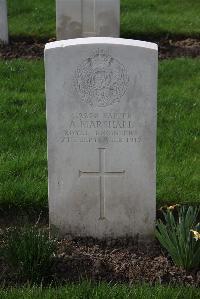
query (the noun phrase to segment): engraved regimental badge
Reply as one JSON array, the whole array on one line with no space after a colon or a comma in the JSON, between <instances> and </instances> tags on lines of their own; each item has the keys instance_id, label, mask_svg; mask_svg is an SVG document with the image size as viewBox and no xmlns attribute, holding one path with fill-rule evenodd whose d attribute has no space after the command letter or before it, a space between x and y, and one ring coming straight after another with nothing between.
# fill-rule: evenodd
<instances>
[{"instance_id":1,"label":"engraved regimental badge","mask_svg":"<svg viewBox=\"0 0 200 299\"><path fill-rule=\"evenodd\" d=\"M98 49L92 56L84 60L77 68L75 72L74 79L74 87L79 97L82 101L91 105L95 107L105 107L113 104L120 101L120 100L127 90L129 81L129 77L125 66L116 59L111 56L104 50Z\"/></svg>"}]
</instances>

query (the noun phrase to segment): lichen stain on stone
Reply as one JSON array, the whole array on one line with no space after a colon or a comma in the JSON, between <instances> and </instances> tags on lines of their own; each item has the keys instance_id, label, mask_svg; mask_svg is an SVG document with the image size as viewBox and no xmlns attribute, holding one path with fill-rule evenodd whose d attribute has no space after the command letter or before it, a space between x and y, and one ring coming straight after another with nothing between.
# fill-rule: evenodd
<instances>
[{"instance_id":1,"label":"lichen stain on stone","mask_svg":"<svg viewBox=\"0 0 200 299\"><path fill-rule=\"evenodd\" d=\"M59 39L61 37L62 39L67 38L77 38L82 36L82 25L80 22L74 21L73 21L71 17L65 16L63 16L59 25L57 29L57 34Z\"/></svg>"},{"instance_id":2,"label":"lichen stain on stone","mask_svg":"<svg viewBox=\"0 0 200 299\"><path fill-rule=\"evenodd\" d=\"M113 28L118 28L118 26L117 19L113 16L111 12L108 11L108 12L99 13L97 17L98 30L97 35L102 36L113 36ZM117 34L117 32L114 33ZM112 27L111 25L112 23Z\"/></svg>"}]
</instances>

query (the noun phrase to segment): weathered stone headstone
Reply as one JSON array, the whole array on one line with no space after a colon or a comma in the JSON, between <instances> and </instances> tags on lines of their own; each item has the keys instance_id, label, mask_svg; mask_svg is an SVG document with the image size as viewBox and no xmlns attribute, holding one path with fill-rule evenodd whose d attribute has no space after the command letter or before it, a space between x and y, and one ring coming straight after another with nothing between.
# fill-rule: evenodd
<instances>
[{"instance_id":1,"label":"weathered stone headstone","mask_svg":"<svg viewBox=\"0 0 200 299\"><path fill-rule=\"evenodd\" d=\"M143 237L153 235L155 216L156 177L156 115L157 71L157 45L145 42L111 38L84 38L46 44L45 55L47 110L48 146L49 192L50 223L63 234L70 234L74 236L90 236L100 238L134 237L138 234Z\"/></svg>"},{"instance_id":2,"label":"weathered stone headstone","mask_svg":"<svg viewBox=\"0 0 200 299\"><path fill-rule=\"evenodd\" d=\"M57 40L61 40L73 38L96 36L119 37L120 31L120 0L56 0L56 14Z\"/></svg>"},{"instance_id":3,"label":"weathered stone headstone","mask_svg":"<svg viewBox=\"0 0 200 299\"><path fill-rule=\"evenodd\" d=\"M8 29L7 12L7 1L5 0L0 0L0 42L2 42L6 44L8 43Z\"/></svg>"}]
</instances>

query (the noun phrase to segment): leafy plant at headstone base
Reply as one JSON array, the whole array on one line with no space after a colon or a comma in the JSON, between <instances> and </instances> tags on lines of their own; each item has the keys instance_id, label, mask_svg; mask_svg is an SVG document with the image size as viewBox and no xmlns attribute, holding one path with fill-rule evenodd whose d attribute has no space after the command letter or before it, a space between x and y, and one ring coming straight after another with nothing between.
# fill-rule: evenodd
<instances>
[{"instance_id":1,"label":"leafy plant at headstone base","mask_svg":"<svg viewBox=\"0 0 200 299\"><path fill-rule=\"evenodd\" d=\"M198 268L200 265L200 223L198 223L198 217L200 210L198 207L191 207L182 206L178 211L177 220L174 214L174 207L177 206L172 206L167 209L167 212L163 211L164 219L163 223L160 219L157 223L156 232L156 236L162 245L168 252L172 259L175 264L187 270Z\"/></svg>"},{"instance_id":2,"label":"leafy plant at headstone base","mask_svg":"<svg viewBox=\"0 0 200 299\"><path fill-rule=\"evenodd\" d=\"M23 280L29 281L31 283L36 283L40 282L49 277L53 263L53 259L54 253L56 249L56 242L50 237L48 232L44 230L38 228L36 226L32 227L14 228L8 231L5 240L5 245L3 250L4 256L12 268L20 277Z\"/></svg>"}]
</instances>

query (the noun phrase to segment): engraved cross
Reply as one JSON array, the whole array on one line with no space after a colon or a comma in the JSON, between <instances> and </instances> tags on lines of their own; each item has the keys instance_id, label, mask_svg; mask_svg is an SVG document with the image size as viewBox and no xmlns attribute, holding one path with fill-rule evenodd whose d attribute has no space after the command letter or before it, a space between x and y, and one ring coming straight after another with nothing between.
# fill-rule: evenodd
<instances>
[{"instance_id":1,"label":"engraved cross","mask_svg":"<svg viewBox=\"0 0 200 299\"><path fill-rule=\"evenodd\" d=\"M105 181L106 177L113 176L120 176L125 174L125 170L115 172L111 172L105 171L105 148L99 148L99 170L97 171L92 172L88 171L80 171L79 169L79 176L86 176L97 177L99 178L99 182L100 200L100 220L104 220L106 218L105 215L105 208L106 198Z\"/></svg>"},{"instance_id":2,"label":"engraved cross","mask_svg":"<svg viewBox=\"0 0 200 299\"><path fill-rule=\"evenodd\" d=\"M82 15L83 33L83 37L97 36L96 35L96 0L82 0Z\"/></svg>"}]
</instances>

